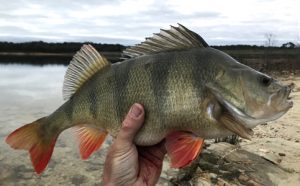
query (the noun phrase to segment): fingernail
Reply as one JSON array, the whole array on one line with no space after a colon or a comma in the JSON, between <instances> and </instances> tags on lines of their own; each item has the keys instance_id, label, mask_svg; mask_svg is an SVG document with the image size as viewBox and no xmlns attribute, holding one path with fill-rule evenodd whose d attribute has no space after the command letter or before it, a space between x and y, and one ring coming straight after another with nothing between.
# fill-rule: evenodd
<instances>
[{"instance_id":1,"label":"fingernail","mask_svg":"<svg viewBox=\"0 0 300 186\"><path fill-rule=\"evenodd\" d=\"M142 113L142 111L140 107L135 104L131 107L130 114L131 116L136 118L140 116Z\"/></svg>"}]
</instances>

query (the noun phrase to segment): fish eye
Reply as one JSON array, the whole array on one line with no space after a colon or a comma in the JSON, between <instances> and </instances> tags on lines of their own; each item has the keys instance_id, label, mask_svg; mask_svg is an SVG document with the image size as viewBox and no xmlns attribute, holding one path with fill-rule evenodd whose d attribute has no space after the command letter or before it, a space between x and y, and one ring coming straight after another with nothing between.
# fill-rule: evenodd
<instances>
[{"instance_id":1,"label":"fish eye","mask_svg":"<svg viewBox=\"0 0 300 186\"><path fill-rule=\"evenodd\" d=\"M270 77L265 76L261 76L260 80L263 85L265 86L269 86L271 84L272 80Z\"/></svg>"}]
</instances>

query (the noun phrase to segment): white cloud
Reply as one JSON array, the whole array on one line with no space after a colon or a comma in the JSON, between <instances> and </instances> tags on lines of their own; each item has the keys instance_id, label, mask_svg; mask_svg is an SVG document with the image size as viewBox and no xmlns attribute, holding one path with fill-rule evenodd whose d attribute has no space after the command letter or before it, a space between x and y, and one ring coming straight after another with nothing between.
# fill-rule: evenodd
<instances>
[{"instance_id":1,"label":"white cloud","mask_svg":"<svg viewBox=\"0 0 300 186\"><path fill-rule=\"evenodd\" d=\"M12 1L0 0L1 5L0 10L0 40L17 40L24 41L24 38L49 41L86 41L86 39L97 42L120 42L123 44L132 44L138 40L143 40L144 37L149 37L154 32L158 32L160 27L167 28L171 24L181 23L194 30L200 34L209 44L264 44L264 33L271 33L275 34L279 44L289 41L296 41L300 33L300 11L297 10L300 5L299 0L228 0L224 1L218 0L212 0L208 1L202 0L169 0L165 1L153 0L146 1L144 0L107 0L103 1L95 0L86 1L72 0L54 0L50 1L30 0L20 0Z\"/></svg>"}]
</instances>

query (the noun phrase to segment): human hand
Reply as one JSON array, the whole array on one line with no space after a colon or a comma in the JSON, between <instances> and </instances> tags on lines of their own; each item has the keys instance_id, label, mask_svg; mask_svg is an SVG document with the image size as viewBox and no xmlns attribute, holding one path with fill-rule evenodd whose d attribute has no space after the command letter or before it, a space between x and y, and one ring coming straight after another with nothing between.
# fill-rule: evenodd
<instances>
[{"instance_id":1,"label":"human hand","mask_svg":"<svg viewBox=\"0 0 300 186\"><path fill-rule=\"evenodd\" d=\"M129 112L123 122L121 129L112 145L111 146L108 152L104 167L103 180L103 185L139 185L137 186L146 185L155 185L157 182L161 173L163 162L164 157L166 153L166 150L163 142L153 146L142 147L140 146L136 146L133 141L135 136L142 125L144 121L144 110L141 104L134 104L131 108Z\"/></svg>"}]
</instances>

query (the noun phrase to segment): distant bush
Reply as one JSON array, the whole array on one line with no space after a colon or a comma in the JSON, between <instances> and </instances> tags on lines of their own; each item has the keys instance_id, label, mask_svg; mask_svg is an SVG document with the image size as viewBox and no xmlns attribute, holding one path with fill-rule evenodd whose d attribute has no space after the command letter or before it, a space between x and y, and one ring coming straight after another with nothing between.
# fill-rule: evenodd
<instances>
[{"instance_id":1,"label":"distant bush","mask_svg":"<svg viewBox=\"0 0 300 186\"><path fill-rule=\"evenodd\" d=\"M16 43L8 42L0 42L0 52L36 52L55 53L74 53L79 50L84 43L76 42L53 43L47 43L42 41L39 41L35 42ZM97 43L85 42L91 44L99 51L122 52L121 51L126 48L122 45L118 44L99 44Z\"/></svg>"},{"instance_id":2,"label":"distant bush","mask_svg":"<svg viewBox=\"0 0 300 186\"><path fill-rule=\"evenodd\" d=\"M214 48L221 50L248 50L257 49L272 48L279 48L277 47L267 47L263 46L251 45L226 45L222 46L211 46Z\"/></svg>"},{"instance_id":3,"label":"distant bush","mask_svg":"<svg viewBox=\"0 0 300 186\"><path fill-rule=\"evenodd\" d=\"M294 48L297 46L295 44L291 42L288 42L284 44L280 47L283 48Z\"/></svg>"}]
</instances>

